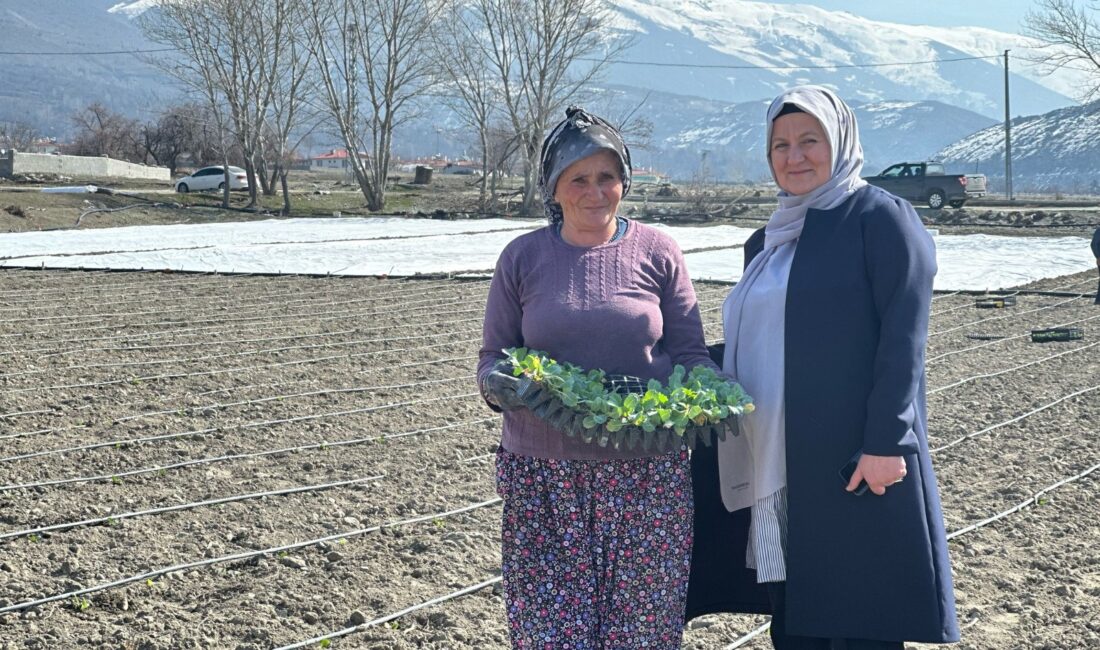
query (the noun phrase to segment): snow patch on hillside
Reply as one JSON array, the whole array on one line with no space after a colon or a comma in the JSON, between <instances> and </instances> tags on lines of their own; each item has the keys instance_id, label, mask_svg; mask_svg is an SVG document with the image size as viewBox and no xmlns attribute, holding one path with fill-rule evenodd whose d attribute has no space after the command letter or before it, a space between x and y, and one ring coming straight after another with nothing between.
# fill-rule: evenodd
<instances>
[{"instance_id":1,"label":"snow patch on hillside","mask_svg":"<svg viewBox=\"0 0 1100 650\"><path fill-rule=\"evenodd\" d=\"M161 0L137 0L132 2L121 2L108 9L108 13L120 13L130 18L134 18L140 15L149 9L153 8Z\"/></svg>"}]
</instances>

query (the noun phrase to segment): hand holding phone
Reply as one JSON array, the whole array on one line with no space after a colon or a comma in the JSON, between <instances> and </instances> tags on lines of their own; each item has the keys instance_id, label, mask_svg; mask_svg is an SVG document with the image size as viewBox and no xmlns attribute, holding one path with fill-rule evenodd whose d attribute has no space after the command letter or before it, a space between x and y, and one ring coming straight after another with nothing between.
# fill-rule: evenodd
<instances>
[{"instance_id":1,"label":"hand holding phone","mask_svg":"<svg viewBox=\"0 0 1100 650\"><path fill-rule=\"evenodd\" d=\"M843 482L845 489L849 486L862 455L862 451L858 451L839 469L839 475ZM850 492L857 496L861 496L868 490L869 486L865 480L861 480L856 488Z\"/></svg>"}]
</instances>

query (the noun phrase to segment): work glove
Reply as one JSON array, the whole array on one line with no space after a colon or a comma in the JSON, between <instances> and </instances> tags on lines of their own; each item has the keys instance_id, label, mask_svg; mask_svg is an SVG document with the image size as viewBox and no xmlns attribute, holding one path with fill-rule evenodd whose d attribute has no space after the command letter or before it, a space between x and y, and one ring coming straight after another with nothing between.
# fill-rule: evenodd
<instances>
[{"instance_id":1,"label":"work glove","mask_svg":"<svg viewBox=\"0 0 1100 650\"><path fill-rule=\"evenodd\" d=\"M488 402L504 411L511 411L528 406L516 391L520 388L520 379L504 372L494 369L485 378L482 383L482 394Z\"/></svg>"}]
</instances>

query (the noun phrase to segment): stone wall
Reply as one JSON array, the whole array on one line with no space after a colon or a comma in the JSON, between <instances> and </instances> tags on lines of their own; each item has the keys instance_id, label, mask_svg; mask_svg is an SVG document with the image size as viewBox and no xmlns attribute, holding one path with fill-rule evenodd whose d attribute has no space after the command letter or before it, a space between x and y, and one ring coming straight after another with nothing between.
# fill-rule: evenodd
<instances>
[{"instance_id":1,"label":"stone wall","mask_svg":"<svg viewBox=\"0 0 1100 650\"><path fill-rule=\"evenodd\" d=\"M169 169L164 167L155 167L135 164L104 157L91 157L48 154L32 154L13 151L9 151L0 156L0 177L10 177L15 174L52 174L82 179L117 178L150 180L170 182L171 178Z\"/></svg>"}]
</instances>

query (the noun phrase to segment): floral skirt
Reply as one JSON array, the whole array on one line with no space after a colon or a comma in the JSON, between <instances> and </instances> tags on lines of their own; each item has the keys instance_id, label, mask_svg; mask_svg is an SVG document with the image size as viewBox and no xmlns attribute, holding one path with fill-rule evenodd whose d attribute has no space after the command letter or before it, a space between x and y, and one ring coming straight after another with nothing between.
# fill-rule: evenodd
<instances>
[{"instance_id":1,"label":"floral skirt","mask_svg":"<svg viewBox=\"0 0 1100 650\"><path fill-rule=\"evenodd\" d=\"M693 508L690 466L686 449L649 458L597 461L542 459L513 454L503 450L497 451L497 490L503 500L502 565L506 608L513 648L547 650L680 649L692 544Z\"/></svg>"}]
</instances>

